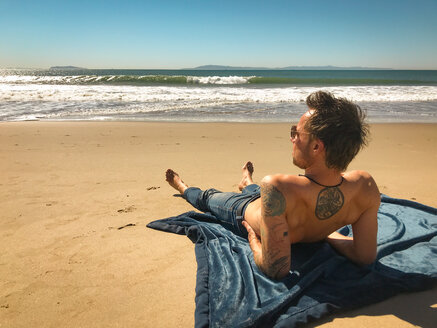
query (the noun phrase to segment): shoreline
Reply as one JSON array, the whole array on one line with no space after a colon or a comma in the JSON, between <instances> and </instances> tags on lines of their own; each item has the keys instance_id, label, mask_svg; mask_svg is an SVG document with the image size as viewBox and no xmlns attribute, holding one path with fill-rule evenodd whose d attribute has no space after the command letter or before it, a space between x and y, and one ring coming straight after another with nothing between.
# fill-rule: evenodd
<instances>
[{"instance_id":1,"label":"shoreline","mask_svg":"<svg viewBox=\"0 0 437 328\"><path fill-rule=\"evenodd\" d=\"M256 184L267 174L282 173L297 174L302 172L291 164L290 123L213 123L105 121L22 121L18 122L0 122L0 198L2 202L2 217L0 221L0 278L0 317L5 326L62 326L66 327L89 326L169 327L194 325L194 293L196 274L195 248L188 238L144 228L152 220L173 216L193 209L177 196L163 179L166 168L174 168L189 186L212 187L227 191L236 191L244 162L251 159L255 166L254 179ZM350 169L361 169L372 173L382 193L392 197L408 199L437 208L436 192L437 123L371 123L371 135L369 144L350 165ZM338 327L361 326L371 327L392 326L402 327L431 326L435 322L436 288L419 293L403 294L380 303L322 319L313 324Z\"/></svg>"},{"instance_id":2,"label":"shoreline","mask_svg":"<svg viewBox=\"0 0 437 328\"><path fill-rule=\"evenodd\" d=\"M19 120L15 121L0 121L0 124L39 124L49 123L50 124L58 124L56 123L64 124L68 123L79 124L83 123L108 124L147 124L194 124L192 125L201 124L228 124L230 125L235 124L246 125L244 124L253 125L284 125L298 123L294 120L290 120L289 122L275 122L263 121L264 122L253 121L191 121L149 120ZM437 125L437 122L372 122L366 121L370 126L375 125Z\"/></svg>"},{"instance_id":3,"label":"shoreline","mask_svg":"<svg viewBox=\"0 0 437 328\"><path fill-rule=\"evenodd\" d=\"M2 121L0 119L0 124L30 123L100 123L141 123L174 124L243 124L260 124L258 125L267 124L288 124L297 123L299 119L292 119L288 122L272 121L228 121L224 120L220 121L194 121L186 120L188 121L174 120L132 120L128 119L124 120L120 119L114 120L95 120L81 119L76 120L72 119L58 120L54 120L46 119L42 120L36 119L30 119L28 120ZM428 125L437 125L437 121L396 121L398 122L390 121L385 122L383 121L373 122L366 119L367 123L370 125L397 125L395 124L404 125L406 124L411 125L421 124Z\"/></svg>"}]
</instances>

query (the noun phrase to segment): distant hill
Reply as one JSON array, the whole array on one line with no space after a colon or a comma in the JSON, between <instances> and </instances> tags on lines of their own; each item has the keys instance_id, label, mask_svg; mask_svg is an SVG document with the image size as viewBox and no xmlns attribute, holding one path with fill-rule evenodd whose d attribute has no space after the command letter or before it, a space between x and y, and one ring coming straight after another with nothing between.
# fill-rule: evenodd
<instances>
[{"instance_id":1,"label":"distant hill","mask_svg":"<svg viewBox=\"0 0 437 328\"><path fill-rule=\"evenodd\" d=\"M391 68L386 68L364 67L357 66L355 67L341 67L328 65L326 66L290 66L279 68L254 67L225 66L220 65L204 65L200 66L190 69L195 70L391 70Z\"/></svg>"},{"instance_id":2,"label":"distant hill","mask_svg":"<svg viewBox=\"0 0 437 328\"><path fill-rule=\"evenodd\" d=\"M390 68L385 68L365 67L358 66L348 67L341 67L329 65L325 66L289 66L282 68L279 69L284 70L393 70Z\"/></svg>"},{"instance_id":3,"label":"distant hill","mask_svg":"<svg viewBox=\"0 0 437 328\"><path fill-rule=\"evenodd\" d=\"M202 65L204 66L200 66L193 68L190 69L195 70L271 70L271 68L261 67L245 67L233 66L213 65Z\"/></svg>"},{"instance_id":4,"label":"distant hill","mask_svg":"<svg viewBox=\"0 0 437 328\"><path fill-rule=\"evenodd\" d=\"M87 68L85 68L73 66L53 66L49 68L51 69L49 70L83 70Z\"/></svg>"}]
</instances>

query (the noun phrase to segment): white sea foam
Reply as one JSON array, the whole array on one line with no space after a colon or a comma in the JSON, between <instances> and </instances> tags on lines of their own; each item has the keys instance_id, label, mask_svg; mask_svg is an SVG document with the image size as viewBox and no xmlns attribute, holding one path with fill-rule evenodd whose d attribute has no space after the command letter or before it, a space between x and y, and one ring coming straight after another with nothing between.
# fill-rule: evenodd
<instances>
[{"instance_id":1,"label":"white sea foam","mask_svg":"<svg viewBox=\"0 0 437 328\"><path fill-rule=\"evenodd\" d=\"M250 77L242 76L187 76L187 82L189 83L206 84L229 85L236 84L244 84L248 83L249 80L255 76L248 76Z\"/></svg>"},{"instance_id":2,"label":"white sea foam","mask_svg":"<svg viewBox=\"0 0 437 328\"><path fill-rule=\"evenodd\" d=\"M97 85L68 85L26 84L0 84L0 101L20 101L75 101L92 100L105 102L112 101L146 102L171 101L179 101L232 102L262 102L266 103L285 102L303 102L309 94L320 89L331 92L338 97L344 97L354 101L363 102L384 102L437 101L437 86L345 86L316 88L318 87L293 87L271 88L245 87L221 87L215 88L176 86L119 86Z\"/></svg>"},{"instance_id":3,"label":"white sea foam","mask_svg":"<svg viewBox=\"0 0 437 328\"><path fill-rule=\"evenodd\" d=\"M193 84L229 85L242 84L247 84L251 78L256 76L174 76L152 75L135 76L123 75L88 75L66 76L55 76L21 75L0 75L0 84L6 83L17 84L28 84L32 83L39 84L89 84L103 82L122 82L126 84L133 83L161 83L165 84L170 82L182 84L186 83Z\"/></svg>"},{"instance_id":4,"label":"white sea foam","mask_svg":"<svg viewBox=\"0 0 437 328\"><path fill-rule=\"evenodd\" d=\"M136 119L149 115L160 115L161 119L175 116L180 117L192 115L196 117L211 115L231 120L238 117L249 120L255 117L274 119L302 111L306 97L311 93L320 89L316 87L272 87L268 88L257 86L221 86L211 87L199 85L154 86L110 85L41 84L29 83L24 84L8 83L4 80L0 85L0 120L43 119L60 119L65 118L100 119L123 117ZM421 113L419 108L404 105L400 110L396 103L437 102L437 86L335 86L321 89L360 103L378 103L371 112L375 116L388 115L392 117L400 116L404 113L413 113L418 116L437 118L436 108ZM229 79L236 78L235 82L240 77L225 77ZM208 83L206 79L203 83L199 79L199 84ZM11 78L7 76L2 79Z\"/></svg>"}]
</instances>

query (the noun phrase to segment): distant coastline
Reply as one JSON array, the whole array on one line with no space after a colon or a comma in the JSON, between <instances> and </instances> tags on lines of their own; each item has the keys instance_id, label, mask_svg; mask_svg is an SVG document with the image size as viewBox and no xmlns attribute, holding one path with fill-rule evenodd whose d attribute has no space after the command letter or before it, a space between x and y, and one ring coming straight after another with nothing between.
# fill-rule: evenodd
<instances>
[{"instance_id":1,"label":"distant coastline","mask_svg":"<svg viewBox=\"0 0 437 328\"><path fill-rule=\"evenodd\" d=\"M48 69L53 70L86 70L86 68L79 67L73 66L53 66Z\"/></svg>"},{"instance_id":2,"label":"distant coastline","mask_svg":"<svg viewBox=\"0 0 437 328\"><path fill-rule=\"evenodd\" d=\"M213 65L204 65L193 68L190 68L190 70L394 70L391 68L386 68L364 67L359 66L347 67L342 67L329 65L323 66L290 66L277 68L259 67L243 67L235 66Z\"/></svg>"},{"instance_id":3,"label":"distant coastline","mask_svg":"<svg viewBox=\"0 0 437 328\"><path fill-rule=\"evenodd\" d=\"M215 65L203 65L192 68L188 68L176 69L174 70L222 70L226 71L227 70L231 71L240 70L271 70L310 70L395 70L392 68L387 68L365 67L359 66L345 67L328 65L324 66L291 66L271 68L267 67L249 67L237 66ZM69 65L65 66L53 66L48 69L50 70L89 70L87 68Z\"/></svg>"}]
</instances>

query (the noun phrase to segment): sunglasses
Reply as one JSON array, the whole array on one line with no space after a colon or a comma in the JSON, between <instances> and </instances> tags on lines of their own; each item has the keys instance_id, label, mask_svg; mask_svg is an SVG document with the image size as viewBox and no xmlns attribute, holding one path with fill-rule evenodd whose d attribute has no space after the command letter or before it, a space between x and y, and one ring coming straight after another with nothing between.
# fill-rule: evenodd
<instances>
[{"instance_id":1,"label":"sunglasses","mask_svg":"<svg viewBox=\"0 0 437 328\"><path fill-rule=\"evenodd\" d=\"M306 132L301 132L297 131L297 127L296 125L292 125L291 128L290 135L292 140L293 140L299 137L300 134L309 134L307 135L311 134Z\"/></svg>"}]
</instances>

